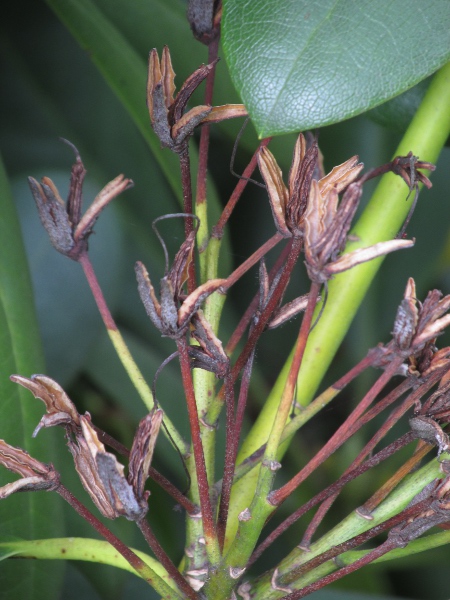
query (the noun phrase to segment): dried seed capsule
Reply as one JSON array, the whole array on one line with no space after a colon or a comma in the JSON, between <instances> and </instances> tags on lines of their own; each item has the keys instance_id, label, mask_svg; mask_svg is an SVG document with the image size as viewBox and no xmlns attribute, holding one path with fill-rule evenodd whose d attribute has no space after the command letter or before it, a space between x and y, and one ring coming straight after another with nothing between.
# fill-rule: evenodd
<instances>
[{"instance_id":1,"label":"dried seed capsule","mask_svg":"<svg viewBox=\"0 0 450 600\"><path fill-rule=\"evenodd\" d=\"M431 418L423 416L418 416L408 420L412 431L416 436L418 438L430 444L437 445L438 447L438 456L449 449L450 444L448 435L445 433L437 422Z\"/></svg>"}]
</instances>

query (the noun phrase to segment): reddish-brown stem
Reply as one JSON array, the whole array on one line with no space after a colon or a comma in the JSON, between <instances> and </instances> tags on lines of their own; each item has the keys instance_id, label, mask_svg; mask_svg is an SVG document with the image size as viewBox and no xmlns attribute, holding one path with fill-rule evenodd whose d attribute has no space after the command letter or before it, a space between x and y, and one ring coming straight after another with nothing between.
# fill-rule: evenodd
<instances>
[{"instance_id":1,"label":"reddish-brown stem","mask_svg":"<svg viewBox=\"0 0 450 600\"><path fill-rule=\"evenodd\" d=\"M272 138L265 138L260 143L252 158L244 171L226 205L218 222L212 231L212 237L220 239L223 237L224 228L247 184L257 164L257 159L260 149L268 145L271 139Z\"/></svg>"},{"instance_id":2,"label":"reddish-brown stem","mask_svg":"<svg viewBox=\"0 0 450 600\"><path fill-rule=\"evenodd\" d=\"M245 411L248 395L255 353L253 350L244 368L240 384L240 388L235 421L235 430L234 435L235 445L234 464L236 460L237 452Z\"/></svg>"},{"instance_id":3,"label":"reddish-brown stem","mask_svg":"<svg viewBox=\"0 0 450 600\"><path fill-rule=\"evenodd\" d=\"M288 419L292 407L295 394L295 389L307 341L311 327L312 319L317 302L320 289L320 284L312 281L310 289L307 306L305 311L295 346L293 355L288 374L270 432L265 451L263 464L276 459L284 428ZM270 502L270 493L268 498Z\"/></svg>"},{"instance_id":4,"label":"reddish-brown stem","mask_svg":"<svg viewBox=\"0 0 450 600\"><path fill-rule=\"evenodd\" d=\"M313 407L316 403L320 408L328 403L330 395L333 399L336 395L335 391L340 391L346 387L349 383L368 367L378 360L377 355L374 351L370 351L366 357L341 378L321 394L310 404L308 408ZM234 483L237 481L258 464L264 454L265 448L265 444L261 446L245 459L236 467L235 474ZM240 412L244 410L245 407L242 401L242 410L240 407L240 401L239 399L236 420L236 430L240 420L243 420L239 416ZM221 485L221 481L214 485L220 494ZM245 373L246 365L242 379L242 385L246 376ZM289 429L289 425L282 434L284 440L285 432Z\"/></svg>"},{"instance_id":5,"label":"reddish-brown stem","mask_svg":"<svg viewBox=\"0 0 450 600\"><path fill-rule=\"evenodd\" d=\"M172 561L166 553L155 536L149 524L145 519L136 522L141 531L146 541L156 557L164 567L169 574L176 583L180 590L182 590L186 596L192 600L198 600L199 596L193 589L178 570Z\"/></svg>"},{"instance_id":6,"label":"reddish-brown stem","mask_svg":"<svg viewBox=\"0 0 450 600\"><path fill-rule=\"evenodd\" d=\"M292 405L294 392L306 346L311 327L314 312L319 298L319 294L321 285L315 282L312 282L310 288L307 306L302 321L298 336L290 369L286 382L286 388L290 389L292 393L288 394L292 397L290 401Z\"/></svg>"},{"instance_id":7,"label":"reddish-brown stem","mask_svg":"<svg viewBox=\"0 0 450 600\"><path fill-rule=\"evenodd\" d=\"M199 154L197 175L196 200L197 205L204 203L206 200L206 191L207 171L210 131L210 126L206 124L201 127L199 146ZM208 74L205 85L204 105L211 105L212 103L214 85L216 69L216 64ZM214 63L217 58L220 35L216 35L208 46L208 64Z\"/></svg>"},{"instance_id":8,"label":"reddish-brown stem","mask_svg":"<svg viewBox=\"0 0 450 600\"><path fill-rule=\"evenodd\" d=\"M184 213L193 214L192 186L190 164L189 147L187 141L179 153L179 157L181 173L181 179L183 195L183 209ZM196 286L195 261L189 261L188 270L188 280L187 282L188 294L191 294L195 290ZM186 240L193 229L193 217L189 217L185 219L185 234Z\"/></svg>"},{"instance_id":9,"label":"reddish-brown stem","mask_svg":"<svg viewBox=\"0 0 450 600\"><path fill-rule=\"evenodd\" d=\"M228 276L225 283L221 286L226 290L236 283L250 268L260 261L263 256L264 256L280 242L283 238L282 234L277 233L259 248Z\"/></svg>"},{"instance_id":10,"label":"reddish-brown stem","mask_svg":"<svg viewBox=\"0 0 450 600\"><path fill-rule=\"evenodd\" d=\"M372 179L381 176L386 173L391 171L393 166L393 161L392 161L380 166L369 170L358 178L358 181L363 184Z\"/></svg>"},{"instance_id":11,"label":"reddish-brown stem","mask_svg":"<svg viewBox=\"0 0 450 600\"><path fill-rule=\"evenodd\" d=\"M191 370L187 342L183 337L177 341L183 385L185 391L195 461L197 477L200 505L202 514L204 535L207 544L214 543L217 539L216 529L209 492L209 486L207 476L205 460L201 438L199 421Z\"/></svg>"},{"instance_id":12,"label":"reddish-brown stem","mask_svg":"<svg viewBox=\"0 0 450 600\"><path fill-rule=\"evenodd\" d=\"M378 443L404 414L427 392L440 380L447 367L445 366L431 373L426 379L423 384L416 388L389 416L383 425L366 445L345 472L344 476L355 469L373 450ZM358 511L362 516L368 517L371 513L380 503L400 482L429 450L429 446L422 452L416 452L412 458L371 497ZM408 378L363 416L357 424L358 428L366 424L384 410L405 392L416 383L412 378ZM308 549L311 539L324 516L336 498L337 494L327 499L319 509L309 525L299 546L304 549ZM357 431L355 424L353 431ZM348 430L350 435L352 430Z\"/></svg>"},{"instance_id":13,"label":"reddish-brown stem","mask_svg":"<svg viewBox=\"0 0 450 600\"><path fill-rule=\"evenodd\" d=\"M78 261L82 267L98 308L103 321L107 329L107 330L118 331L117 327L107 305L101 289L91 263L87 252L83 252L79 258Z\"/></svg>"},{"instance_id":14,"label":"reddish-brown stem","mask_svg":"<svg viewBox=\"0 0 450 600\"><path fill-rule=\"evenodd\" d=\"M199 513L199 507L190 500L164 476L151 466L149 469L149 477L153 480L163 489L182 507L183 507L191 517Z\"/></svg>"},{"instance_id":15,"label":"reddish-brown stem","mask_svg":"<svg viewBox=\"0 0 450 600\"><path fill-rule=\"evenodd\" d=\"M271 503L276 506L280 505L301 483L333 453L347 440L349 436L348 432L352 427L360 418L398 369L403 361L403 357L396 357L393 360L354 410L323 447L304 468L285 485L271 493L269 497Z\"/></svg>"},{"instance_id":16,"label":"reddish-brown stem","mask_svg":"<svg viewBox=\"0 0 450 600\"><path fill-rule=\"evenodd\" d=\"M429 505L431 499L427 498L407 508L400 513L369 530L345 542L334 547L329 551L324 553L304 564L298 569L294 569L287 576L281 577L279 583L282 585L296 580L304 573L343 553L364 543L382 532L392 528L426 509ZM388 539L382 544L353 563L336 571L301 589L282 597L280 600L297 600L310 594L372 562L381 556L398 547L398 542L394 539Z\"/></svg>"},{"instance_id":17,"label":"reddish-brown stem","mask_svg":"<svg viewBox=\"0 0 450 600\"><path fill-rule=\"evenodd\" d=\"M295 568L287 574L282 577L288 583L294 581L306 573L319 566L325 562L363 544L372 539L384 531L389 530L403 522L407 519L419 513L428 507L431 499L428 497L419 502L407 507L401 512L369 529L338 545L334 546L327 551L315 557L309 561Z\"/></svg>"},{"instance_id":18,"label":"reddish-brown stem","mask_svg":"<svg viewBox=\"0 0 450 600\"><path fill-rule=\"evenodd\" d=\"M218 523L217 527L220 550L223 551L231 491L233 481L235 462L235 449L236 445L235 436L234 403L234 386L229 375L227 375L224 382L225 390L226 418L226 441L224 463L224 468L222 488L218 516Z\"/></svg>"},{"instance_id":19,"label":"reddish-brown stem","mask_svg":"<svg viewBox=\"0 0 450 600\"><path fill-rule=\"evenodd\" d=\"M413 441L414 437L411 432L406 434L379 452L368 460L363 464L348 472L331 485L317 494L278 525L256 549L249 560L248 566L252 565L271 544L294 523L316 505L337 493L348 483L379 464L391 456L396 452Z\"/></svg>"},{"instance_id":20,"label":"reddish-brown stem","mask_svg":"<svg viewBox=\"0 0 450 600\"><path fill-rule=\"evenodd\" d=\"M258 291L255 295L225 347L225 351L229 357L233 353L249 324L257 308L260 299L260 295ZM275 275L286 261L291 249L292 241L289 241L283 249L269 273L269 281L272 281Z\"/></svg>"},{"instance_id":21,"label":"reddish-brown stem","mask_svg":"<svg viewBox=\"0 0 450 600\"><path fill-rule=\"evenodd\" d=\"M302 240L299 238L293 238L292 245L277 286L262 312L257 323L251 332L247 341L242 351L232 369L231 373L233 382L236 381L242 369L245 365L259 338L266 326L278 304L287 284L302 249Z\"/></svg>"},{"instance_id":22,"label":"reddish-brown stem","mask_svg":"<svg viewBox=\"0 0 450 600\"><path fill-rule=\"evenodd\" d=\"M411 394L405 401L390 414L385 422L365 446L344 473L344 477L347 473L352 471L361 464L394 425L415 402L415 395ZM304 536L299 547L308 551L312 537L328 511L336 499L339 494L336 494L327 499L319 508L308 526ZM382 402L378 402L374 408L377 414L383 410L412 385L411 380L405 380L395 391L396 393L389 394ZM362 426L363 419L366 423L369 421L369 411L357 424ZM370 416L372 419L375 414Z\"/></svg>"},{"instance_id":23,"label":"reddish-brown stem","mask_svg":"<svg viewBox=\"0 0 450 600\"><path fill-rule=\"evenodd\" d=\"M156 589L163 598L173 598L174 590L168 586L166 582L159 576L140 558L118 538L74 496L63 485L59 485L55 491L74 508L77 513L83 518L107 541L118 551L140 576Z\"/></svg>"},{"instance_id":24,"label":"reddish-brown stem","mask_svg":"<svg viewBox=\"0 0 450 600\"><path fill-rule=\"evenodd\" d=\"M414 453L397 471L364 505L357 510L357 512L363 515L370 515L375 509L387 496L417 465L426 454L431 450L432 446L428 445L423 442L420 442Z\"/></svg>"}]
</instances>

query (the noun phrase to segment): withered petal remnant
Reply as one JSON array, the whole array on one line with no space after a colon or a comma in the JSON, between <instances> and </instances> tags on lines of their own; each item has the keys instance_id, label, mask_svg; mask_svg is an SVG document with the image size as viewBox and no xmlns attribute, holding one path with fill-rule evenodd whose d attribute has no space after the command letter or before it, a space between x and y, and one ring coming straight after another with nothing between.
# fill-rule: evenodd
<instances>
[{"instance_id":1,"label":"withered petal remnant","mask_svg":"<svg viewBox=\"0 0 450 600\"><path fill-rule=\"evenodd\" d=\"M7 484L0 488L0 499L3 499L16 492L30 491L55 490L59 484L59 475L54 469L52 465L48 465L37 460L30 456L26 451L12 446L0 439L0 464L10 471L19 474L22 478L14 482Z\"/></svg>"}]
</instances>

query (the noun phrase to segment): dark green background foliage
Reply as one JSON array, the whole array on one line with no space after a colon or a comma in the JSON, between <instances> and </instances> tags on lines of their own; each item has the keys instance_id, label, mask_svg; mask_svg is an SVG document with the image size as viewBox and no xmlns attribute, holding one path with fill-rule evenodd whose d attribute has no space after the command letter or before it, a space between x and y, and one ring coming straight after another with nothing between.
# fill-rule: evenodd
<instances>
[{"instance_id":1,"label":"dark green background foliage","mask_svg":"<svg viewBox=\"0 0 450 600\"><path fill-rule=\"evenodd\" d=\"M42 405L7 381L13 371L26 376L43 371L63 384L81 411L90 410L95 421L128 445L145 410L112 351L79 266L54 252L44 235L25 178L50 175L64 190L74 156L57 138L66 137L78 147L88 172L85 194L86 205L106 182L122 172L136 184L110 207L102 217L89 246L107 298L132 351L149 382L162 360L174 350L170 342L157 336L138 301L133 268L135 260L142 260L155 280L163 275L163 254L151 229L151 221L161 214L178 211L180 192L177 163L168 151L162 151L150 128L145 106L146 58L151 47L170 46L178 84L206 59L206 49L193 40L185 15L185 5L177 0L112 0L48 2L77 28L74 9L81 6L89 17L77 33L83 50L44 2L12 2L0 21L1 101L0 147L24 234L45 354L45 366L30 305L31 291L15 230L2 226L10 208L5 177L1 180L0 319L0 437L31 450L41 460L53 460L64 473L64 483L83 496L66 456L62 431L42 431L30 446L30 434L42 413ZM449 53L449 3L429 2L429 32L420 2L377 2L373 29L357 30L345 46L339 26L357 4L361 14L374 8L374 2L316 2L321 11L309 13L304 33L304 2L269 1L225 3L225 54L234 71L231 79L224 59L219 63L214 104L239 102L233 78L262 135L340 121L393 96L388 86L405 57L404 81L394 93L404 91L439 67ZM423 193L407 234L418 239L413 250L389 257L376 279L331 370L330 382L363 356L367 348L387 338L407 277L416 278L419 298L433 285L450 292L449 193L450 151L445 148L433 178L433 189ZM321 129L319 139L327 169L356 153L369 168L389 160L426 83L376 111L377 124L367 114ZM369 568L340 584L349 589L427 599L448 599L448 548L395 564ZM65 510L65 530L59 518L60 503L47 493L16 495L0 503L1 536L14 535L28 539L66 535L94 536L78 517ZM237 265L273 233L274 227L265 193L250 185L231 220L232 231L223 252L223 270ZM156 598L138 579L111 568L85 564L69 565L61 598ZM56 561L38 564L19 561L0 565L0 598L56 598L60 575ZM258 351L249 417L257 414L259 403L270 388L291 347L296 331L290 325L264 335ZM213 127L210 165L211 221L238 181L229 172L229 162L239 123ZM168 500L151 484L150 518L158 536L176 562L182 558L183 514L167 510ZM186 433L183 393L175 363L166 368L157 385L157 396L179 429ZM256 289L256 270L230 292L221 331L225 341ZM156 466L182 487L185 483L177 455L163 439L158 442ZM316 433L327 426L314 422L303 438L295 440L285 471L295 472L304 450L319 443ZM284 172L288 172L295 134L274 139L271 147ZM258 142L251 124L240 142L235 168L241 172ZM333 518L337 519L366 498L360 484L342 496ZM182 226L172 222L161 227L172 256L183 238ZM114 528L127 543L145 549L129 523L115 523ZM383 86L363 85L355 103L350 80L361 69L368 84L382 76ZM291 297L307 289L300 269L288 292ZM261 10L267 12L272 26L258 29L253 18ZM264 61L269 86L259 85L257 60ZM280 541L279 553L302 533L301 526ZM350 460L343 451L329 461L330 479L339 462ZM400 42L409 36L417 40L414 54L408 54ZM351 401L366 384L354 385L343 401ZM273 43L285 40L283 57L273 52ZM379 38L383 63L369 43ZM337 591L318 594L322 600L340 597ZM306 110L305 93L318 110ZM2 469L0 483L11 480ZM268 103L257 103L262 91ZM321 80L311 80L311 68ZM14 336L14 323L19 323L19 334ZM430 52L430 39L438 49Z\"/></svg>"}]
</instances>

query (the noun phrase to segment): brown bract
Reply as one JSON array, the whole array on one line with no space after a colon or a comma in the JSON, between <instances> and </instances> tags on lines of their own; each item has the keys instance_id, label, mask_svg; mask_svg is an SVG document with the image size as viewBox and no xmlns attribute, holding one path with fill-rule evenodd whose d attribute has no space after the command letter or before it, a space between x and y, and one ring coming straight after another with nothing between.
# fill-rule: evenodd
<instances>
[{"instance_id":1,"label":"brown bract","mask_svg":"<svg viewBox=\"0 0 450 600\"><path fill-rule=\"evenodd\" d=\"M0 440L0 463L10 471L19 474L22 478L14 482L7 484L0 488L0 499L3 499L16 492L22 491L38 491L45 490L50 491L56 489L59 484L59 475L54 469L52 465L48 465L37 460L32 457L24 450L9 445L4 440Z\"/></svg>"},{"instance_id":2,"label":"brown bract","mask_svg":"<svg viewBox=\"0 0 450 600\"><path fill-rule=\"evenodd\" d=\"M305 238L304 239L305 261L310 279L318 283L324 283L336 274L347 270L355 266L399 249L412 247L415 242L408 240L394 240L383 242L342 255L355 212L358 206L362 191L362 185L358 182L348 184L348 180L357 176L360 171L356 168L350 176L351 168L344 176L345 185L348 185L340 203L338 198L339 186L332 186L330 181L320 189L320 182L312 181L309 200L304 217Z\"/></svg>"},{"instance_id":3,"label":"brown bract","mask_svg":"<svg viewBox=\"0 0 450 600\"><path fill-rule=\"evenodd\" d=\"M144 491L144 487L149 475L149 471L151 464L155 446L163 418L163 410L155 408L139 422L139 426L134 438L130 454L128 480L140 502L146 502L150 492Z\"/></svg>"},{"instance_id":4,"label":"brown bract","mask_svg":"<svg viewBox=\"0 0 450 600\"><path fill-rule=\"evenodd\" d=\"M267 324L267 329L274 329L282 325L306 309L309 295L305 295L298 297L282 306L281 305L285 289L282 294L277 307L274 311L271 318ZM278 285L282 272L281 268L273 279L272 283L270 283L265 261L261 260L259 272L259 306L253 318L253 326L257 323L262 312L267 305Z\"/></svg>"},{"instance_id":5,"label":"brown bract","mask_svg":"<svg viewBox=\"0 0 450 600\"><path fill-rule=\"evenodd\" d=\"M135 266L139 295L148 315L157 329L165 336L177 339L184 335L189 325L191 319L206 298L226 284L227 279L216 279L208 281L198 287L188 296L183 296L182 289L187 277L189 264L192 259L193 250L195 242L195 233L193 230L183 243L174 260L172 267L160 281L160 301L156 296L155 291L146 268L141 262L137 262Z\"/></svg>"},{"instance_id":6,"label":"brown bract","mask_svg":"<svg viewBox=\"0 0 450 600\"><path fill-rule=\"evenodd\" d=\"M200 368L212 372L219 378L224 378L229 370L229 359L224 350L221 342L214 333L210 325L200 309L192 317L191 337L195 339L199 345L190 344L189 349L189 355L191 359L193 368Z\"/></svg>"},{"instance_id":7,"label":"brown bract","mask_svg":"<svg viewBox=\"0 0 450 600\"><path fill-rule=\"evenodd\" d=\"M83 216L81 216L82 200L82 187L86 172L77 149L70 142L64 141L75 151L76 161L72 168L69 193L66 204L62 199L54 183L47 177L42 178L41 184L31 177L27 178L36 204L41 221L49 236L53 247L61 253L77 261L82 253L86 252L88 247L88 239L101 212L110 201L132 186L134 182L120 175L106 185L95 198L91 205Z\"/></svg>"}]
</instances>

